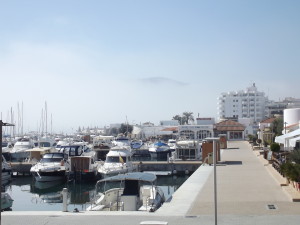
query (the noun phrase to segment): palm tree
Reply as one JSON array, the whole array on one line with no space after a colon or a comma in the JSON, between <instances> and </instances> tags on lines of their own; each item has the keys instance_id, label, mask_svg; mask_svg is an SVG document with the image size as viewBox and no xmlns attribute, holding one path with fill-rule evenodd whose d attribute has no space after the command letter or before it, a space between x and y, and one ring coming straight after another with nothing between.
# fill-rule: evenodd
<instances>
[{"instance_id":1,"label":"palm tree","mask_svg":"<svg viewBox=\"0 0 300 225\"><path fill-rule=\"evenodd\" d=\"M188 124L192 121L194 121L193 112L183 112L182 121L183 119L183 124Z\"/></svg>"},{"instance_id":2,"label":"palm tree","mask_svg":"<svg viewBox=\"0 0 300 225\"><path fill-rule=\"evenodd\" d=\"M175 115L173 118L173 120L177 120L181 126L182 124L182 117L179 115Z\"/></svg>"}]
</instances>

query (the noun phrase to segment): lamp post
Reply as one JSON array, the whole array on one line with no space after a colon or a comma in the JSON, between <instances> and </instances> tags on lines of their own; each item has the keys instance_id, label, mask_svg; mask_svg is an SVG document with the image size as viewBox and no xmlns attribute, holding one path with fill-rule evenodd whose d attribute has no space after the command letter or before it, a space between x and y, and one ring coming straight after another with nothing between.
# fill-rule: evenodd
<instances>
[{"instance_id":1,"label":"lamp post","mask_svg":"<svg viewBox=\"0 0 300 225\"><path fill-rule=\"evenodd\" d=\"M284 122L284 123L285 135L286 133L286 128L287 122Z\"/></svg>"},{"instance_id":2,"label":"lamp post","mask_svg":"<svg viewBox=\"0 0 300 225\"><path fill-rule=\"evenodd\" d=\"M1 163L0 170L1 168L0 177L0 188L2 194L2 127L5 126L14 126L13 124L5 123L2 122L2 120L0 120L0 136L1 134L0 139L0 151L1 159ZM0 211L0 225L1 223L1 209ZM2 199L0 199L0 206L1 208L2 200Z\"/></svg>"},{"instance_id":3,"label":"lamp post","mask_svg":"<svg viewBox=\"0 0 300 225\"><path fill-rule=\"evenodd\" d=\"M213 157L214 173L214 213L215 225L217 225L217 180L216 167L217 159L216 148L216 144L219 140L219 138L208 138L204 139L210 142L213 142Z\"/></svg>"}]
</instances>

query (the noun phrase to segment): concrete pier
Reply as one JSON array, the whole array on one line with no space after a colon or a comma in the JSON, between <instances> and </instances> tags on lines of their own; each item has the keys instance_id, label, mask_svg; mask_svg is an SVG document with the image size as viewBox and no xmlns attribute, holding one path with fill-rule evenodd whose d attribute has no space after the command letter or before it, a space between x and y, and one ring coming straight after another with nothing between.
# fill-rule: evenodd
<instances>
[{"instance_id":1,"label":"concrete pier","mask_svg":"<svg viewBox=\"0 0 300 225\"><path fill-rule=\"evenodd\" d=\"M291 192L285 190L286 186L280 186L280 181L274 176L275 172L270 168L266 162L262 160L260 155L255 152L247 142L242 141L238 142L228 142L228 149L222 150L222 161L217 165L218 205L218 225L265 225L269 224L276 225L283 224L298 225L300 220L300 202L292 202ZM170 202L165 203L160 209L153 213L141 212L81 212L73 213L73 208L68 212L2 212L2 224L8 225L25 224L54 225L58 224L87 225L101 224L102 225L138 225L145 221L159 221L166 222L170 225L201 225L199 224L211 225L215 224L214 219L213 166L205 165L207 166L200 166L190 177L174 194Z\"/></svg>"},{"instance_id":2,"label":"concrete pier","mask_svg":"<svg viewBox=\"0 0 300 225\"><path fill-rule=\"evenodd\" d=\"M134 162L138 167L139 172L140 171L168 171L172 173L170 174L189 174L194 172L199 168L202 163L201 161L196 161L192 160L190 161L173 161L169 162L163 161L148 161Z\"/></svg>"}]
</instances>

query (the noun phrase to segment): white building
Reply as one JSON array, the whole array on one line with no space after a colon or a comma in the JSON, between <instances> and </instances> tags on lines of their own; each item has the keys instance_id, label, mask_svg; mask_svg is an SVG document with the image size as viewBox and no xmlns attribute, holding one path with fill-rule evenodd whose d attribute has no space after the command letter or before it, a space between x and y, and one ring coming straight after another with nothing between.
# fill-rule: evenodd
<instances>
[{"instance_id":1,"label":"white building","mask_svg":"<svg viewBox=\"0 0 300 225\"><path fill-rule=\"evenodd\" d=\"M178 120L162 120L164 121L160 121L160 125L163 126L178 126L179 124Z\"/></svg>"},{"instance_id":2,"label":"white building","mask_svg":"<svg viewBox=\"0 0 300 225\"><path fill-rule=\"evenodd\" d=\"M179 126L178 127L178 133L179 137L188 139L193 140L202 140L208 137L212 137L214 136L213 125L181 125Z\"/></svg>"},{"instance_id":3,"label":"white building","mask_svg":"<svg viewBox=\"0 0 300 225\"><path fill-rule=\"evenodd\" d=\"M250 87L245 90L239 91L234 91L226 93L222 93L218 100L218 120L220 121L227 118L236 118L238 121L238 118L249 118L253 122L252 126L254 126L254 133L257 126L259 122L266 118L267 114L266 106L269 99L266 97L264 92L259 92L256 87L255 83Z\"/></svg>"}]
</instances>

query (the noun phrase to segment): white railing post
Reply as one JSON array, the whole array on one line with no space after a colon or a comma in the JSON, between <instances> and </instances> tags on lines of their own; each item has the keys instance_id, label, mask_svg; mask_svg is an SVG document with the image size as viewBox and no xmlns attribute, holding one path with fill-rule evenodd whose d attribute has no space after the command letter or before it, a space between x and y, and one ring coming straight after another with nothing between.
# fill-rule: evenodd
<instances>
[{"instance_id":1,"label":"white railing post","mask_svg":"<svg viewBox=\"0 0 300 225\"><path fill-rule=\"evenodd\" d=\"M67 188L63 188L62 194L63 196L63 212L67 212L68 211L67 207L68 205L67 201L68 189Z\"/></svg>"}]
</instances>

